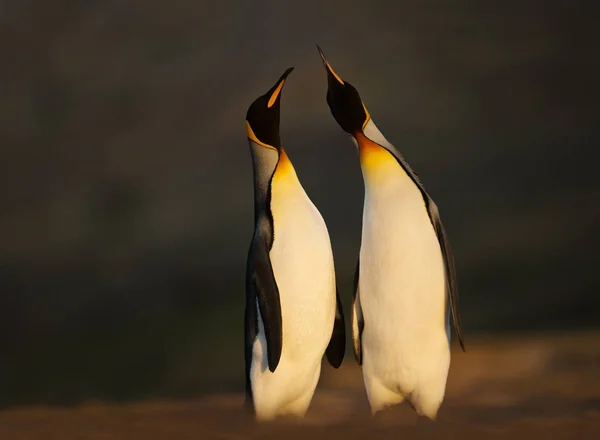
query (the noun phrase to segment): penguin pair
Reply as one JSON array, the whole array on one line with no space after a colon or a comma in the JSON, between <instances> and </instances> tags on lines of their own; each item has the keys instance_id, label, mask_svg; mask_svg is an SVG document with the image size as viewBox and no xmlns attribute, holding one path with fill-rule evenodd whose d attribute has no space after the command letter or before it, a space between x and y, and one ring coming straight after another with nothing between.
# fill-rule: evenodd
<instances>
[{"instance_id":1,"label":"penguin pair","mask_svg":"<svg viewBox=\"0 0 600 440\"><path fill-rule=\"evenodd\" d=\"M461 347L465 350L460 326L456 277L452 253L437 207L414 172L396 149L376 127L357 90L338 75L318 47L327 75L327 103L336 122L350 136L358 151L365 189L360 253L356 268L352 307L352 336L355 359L361 367L372 414L407 400L417 413L434 420L444 397L450 361L450 315ZM247 110L246 125L254 170L255 227L247 260L245 330L246 400L258 420L270 420L283 415L304 416L310 405L320 374L323 354L336 369L344 358L346 340L344 316L336 285L333 254L327 227L321 215L304 190L290 160L282 146L279 131L281 93L285 82L293 68L289 68L269 91L255 100Z\"/></svg>"}]
</instances>

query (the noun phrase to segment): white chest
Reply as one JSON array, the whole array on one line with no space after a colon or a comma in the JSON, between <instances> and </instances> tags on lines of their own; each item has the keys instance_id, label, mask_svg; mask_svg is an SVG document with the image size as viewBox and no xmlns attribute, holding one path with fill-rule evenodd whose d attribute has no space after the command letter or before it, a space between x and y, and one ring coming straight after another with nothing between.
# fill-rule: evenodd
<instances>
[{"instance_id":1,"label":"white chest","mask_svg":"<svg viewBox=\"0 0 600 440\"><path fill-rule=\"evenodd\" d=\"M329 236L325 223L320 213L308 197L299 183L292 187L288 185L281 187L274 185L272 189L271 210L273 218L274 240L270 255L273 262L277 261L278 266L295 267L298 272L317 268L323 264L328 268L331 257L331 248Z\"/></svg>"},{"instance_id":2,"label":"white chest","mask_svg":"<svg viewBox=\"0 0 600 440\"><path fill-rule=\"evenodd\" d=\"M274 240L270 255L271 262L280 293L284 329L288 335L301 334L305 342L315 338L324 343L329 338L335 310L335 280L334 263L329 235L324 221L320 213L308 197L299 182L288 181L280 185L274 184L272 188L271 211L273 216Z\"/></svg>"},{"instance_id":3,"label":"white chest","mask_svg":"<svg viewBox=\"0 0 600 440\"><path fill-rule=\"evenodd\" d=\"M377 337L395 337L400 328L411 329L411 334L433 327L445 329L445 278L442 255L438 240L430 220L421 191L398 165L387 170L385 176L378 175L376 179L365 179L365 202L364 206L359 287L364 316L376 330L380 326Z\"/></svg>"}]
</instances>

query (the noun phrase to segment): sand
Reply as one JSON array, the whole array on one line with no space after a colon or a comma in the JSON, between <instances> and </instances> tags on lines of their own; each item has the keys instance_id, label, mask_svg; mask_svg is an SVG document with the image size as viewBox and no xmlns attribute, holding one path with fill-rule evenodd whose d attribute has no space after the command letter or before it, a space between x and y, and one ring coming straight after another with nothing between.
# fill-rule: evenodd
<instances>
[{"instance_id":1,"label":"sand","mask_svg":"<svg viewBox=\"0 0 600 440\"><path fill-rule=\"evenodd\" d=\"M254 423L241 409L243 394L218 394L202 396L188 400L166 400L119 404L91 402L69 408L33 407L10 408L0 412L0 440L41 439L148 439L308 439L333 438L356 439L376 438L437 439L528 439L538 435L545 439L600 439L600 334L579 333L573 334L475 339L468 341L467 354L454 349L446 396L436 423L419 417L405 404L382 413L374 418L370 417L360 371L350 355L338 371L324 366L322 378L308 414L303 420L284 420L263 424Z\"/></svg>"}]
</instances>

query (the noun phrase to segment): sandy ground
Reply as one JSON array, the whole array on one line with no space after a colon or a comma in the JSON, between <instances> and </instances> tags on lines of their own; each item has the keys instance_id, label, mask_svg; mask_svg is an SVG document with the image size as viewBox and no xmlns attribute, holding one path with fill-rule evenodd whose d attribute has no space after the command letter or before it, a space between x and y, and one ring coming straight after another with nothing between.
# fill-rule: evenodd
<instances>
[{"instance_id":1,"label":"sandy ground","mask_svg":"<svg viewBox=\"0 0 600 440\"><path fill-rule=\"evenodd\" d=\"M470 340L467 354L454 351L446 398L436 423L418 417L408 405L401 405L374 418L370 417L359 370L350 355L340 370L324 368L321 382L306 418L300 421L282 420L267 424L255 424L241 410L242 394L212 395L185 401L157 401L120 405L93 402L73 408L30 407L5 410L0 413L0 440L46 439L204 439L278 439L333 438L356 439L376 438L437 439L528 439L538 435L545 439L600 439L600 334L581 334L516 338Z\"/></svg>"}]
</instances>

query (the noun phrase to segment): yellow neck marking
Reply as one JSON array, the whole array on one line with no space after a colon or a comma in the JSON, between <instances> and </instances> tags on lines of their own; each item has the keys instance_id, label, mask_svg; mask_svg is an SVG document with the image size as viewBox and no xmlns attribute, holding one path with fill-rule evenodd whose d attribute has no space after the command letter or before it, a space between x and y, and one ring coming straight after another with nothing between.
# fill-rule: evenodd
<instances>
[{"instance_id":1,"label":"yellow neck marking","mask_svg":"<svg viewBox=\"0 0 600 440\"><path fill-rule=\"evenodd\" d=\"M367 138L361 131L355 135L359 148L359 152L361 167L363 171L364 177L371 181L379 180L381 179L386 180L390 177L395 179L403 174L402 169L393 155L383 147Z\"/></svg>"},{"instance_id":2,"label":"yellow neck marking","mask_svg":"<svg viewBox=\"0 0 600 440\"><path fill-rule=\"evenodd\" d=\"M267 148L269 148L277 151L277 148L273 146L266 144L262 142L257 138L250 125L248 121L246 121L246 129L248 138L257 144Z\"/></svg>"},{"instance_id":3,"label":"yellow neck marking","mask_svg":"<svg viewBox=\"0 0 600 440\"><path fill-rule=\"evenodd\" d=\"M295 176L295 171L293 166L286 153L283 148L281 148L278 163L274 173L273 180L274 182L281 183L290 182L290 177Z\"/></svg>"},{"instance_id":4,"label":"yellow neck marking","mask_svg":"<svg viewBox=\"0 0 600 440\"><path fill-rule=\"evenodd\" d=\"M371 117L364 103L362 103L364 111L365 111L366 117L362 127L363 131L364 130L367 124L371 118Z\"/></svg>"},{"instance_id":5,"label":"yellow neck marking","mask_svg":"<svg viewBox=\"0 0 600 440\"><path fill-rule=\"evenodd\" d=\"M396 160L391 153L381 146L367 138L363 133L357 133L355 135L359 148L360 162L363 167L375 169L375 168L392 164L396 164Z\"/></svg>"}]
</instances>

